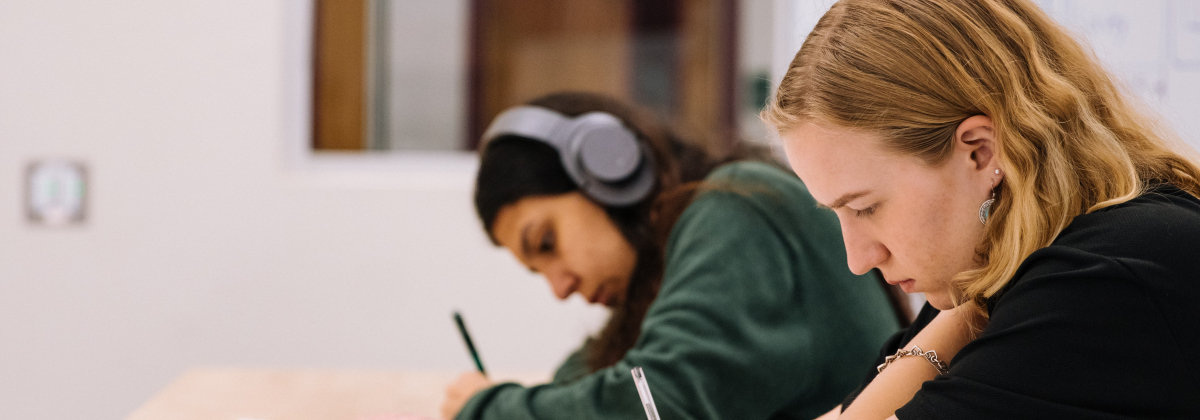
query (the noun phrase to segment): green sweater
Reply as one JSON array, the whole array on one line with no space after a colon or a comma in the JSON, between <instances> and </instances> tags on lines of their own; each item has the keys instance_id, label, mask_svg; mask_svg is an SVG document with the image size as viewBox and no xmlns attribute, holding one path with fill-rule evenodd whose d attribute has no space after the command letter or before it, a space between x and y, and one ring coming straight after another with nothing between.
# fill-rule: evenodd
<instances>
[{"instance_id":1,"label":"green sweater","mask_svg":"<svg viewBox=\"0 0 1200 420\"><path fill-rule=\"evenodd\" d=\"M498 385L474 395L455 419L488 420L523 420L646 419L629 370L641 365L663 420L702 419L812 419L831 409L858 385L883 342L899 327L884 291L873 276L855 276L849 271L836 215L819 207L798 179L764 163L740 162L720 167L706 179L717 188L701 194L688 206L672 230L665 252L666 265L660 293L647 312L638 342L617 365L587 375L581 349L566 360L552 383L530 387L510 383Z\"/></svg>"}]
</instances>

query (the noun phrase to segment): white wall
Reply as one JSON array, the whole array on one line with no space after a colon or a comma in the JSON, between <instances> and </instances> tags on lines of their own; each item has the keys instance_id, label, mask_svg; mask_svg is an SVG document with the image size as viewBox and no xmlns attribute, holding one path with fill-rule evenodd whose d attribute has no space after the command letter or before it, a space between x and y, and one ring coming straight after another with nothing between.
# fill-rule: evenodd
<instances>
[{"instance_id":1,"label":"white wall","mask_svg":"<svg viewBox=\"0 0 1200 420\"><path fill-rule=\"evenodd\" d=\"M452 307L463 308L489 369L548 370L603 316L579 302L555 303L543 283L489 244L480 232L470 202L472 157L442 154L431 158L313 159L296 152L305 141L304 68L303 2L218 0L161 1L101 1L0 1L0 419L120 419L187 368L208 365L459 370L472 368L448 316ZM90 220L82 229L48 229L28 226L21 210L24 165L38 157L67 157L86 161L91 172Z\"/></svg>"}]
</instances>

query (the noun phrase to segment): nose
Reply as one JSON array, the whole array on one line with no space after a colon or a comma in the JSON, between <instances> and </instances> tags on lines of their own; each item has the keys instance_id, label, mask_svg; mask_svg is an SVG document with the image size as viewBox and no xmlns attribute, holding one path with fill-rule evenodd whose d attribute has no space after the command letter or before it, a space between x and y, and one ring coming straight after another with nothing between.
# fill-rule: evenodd
<instances>
[{"instance_id":1,"label":"nose","mask_svg":"<svg viewBox=\"0 0 1200 420\"><path fill-rule=\"evenodd\" d=\"M572 274L560 263L548 265L543 272L555 296L561 300L565 300L578 289L580 283L577 277Z\"/></svg>"},{"instance_id":2,"label":"nose","mask_svg":"<svg viewBox=\"0 0 1200 420\"><path fill-rule=\"evenodd\" d=\"M857 275L865 274L885 261L889 255L888 249L863 230L843 221L841 224L843 237L846 250L848 266L851 272Z\"/></svg>"}]
</instances>

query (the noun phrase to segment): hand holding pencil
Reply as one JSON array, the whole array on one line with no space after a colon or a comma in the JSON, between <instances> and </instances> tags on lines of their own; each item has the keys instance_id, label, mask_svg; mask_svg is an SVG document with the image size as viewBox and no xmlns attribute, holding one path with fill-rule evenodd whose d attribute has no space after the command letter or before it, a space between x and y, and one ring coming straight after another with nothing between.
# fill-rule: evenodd
<instances>
[{"instance_id":1,"label":"hand holding pencil","mask_svg":"<svg viewBox=\"0 0 1200 420\"><path fill-rule=\"evenodd\" d=\"M476 365L477 371L464 373L448 386L446 390L446 398L442 406L442 414L444 419L453 419L472 396L479 392L492 386L492 382L486 377L486 372L476 349L460 313L455 311L453 315L456 324L470 355Z\"/></svg>"}]
</instances>

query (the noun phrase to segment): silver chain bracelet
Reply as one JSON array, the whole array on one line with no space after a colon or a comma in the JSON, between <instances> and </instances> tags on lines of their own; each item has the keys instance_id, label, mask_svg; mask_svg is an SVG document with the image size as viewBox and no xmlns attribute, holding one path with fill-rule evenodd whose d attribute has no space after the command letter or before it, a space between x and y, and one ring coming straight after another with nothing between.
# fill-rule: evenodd
<instances>
[{"instance_id":1,"label":"silver chain bracelet","mask_svg":"<svg viewBox=\"0 0 1200 420\"><path fill-rule=\"evenodd\" d=\"M927 360L939 373L943 375L948 373L948 368L946 364L938 359L936 351L924 351L918 346L915 345L909 350L898 349L895 355L887 356L884 362L877 367L878 372L881 372L894 361L900 358L910 356L918 356Z\"/></svg>"}]
</instances>

